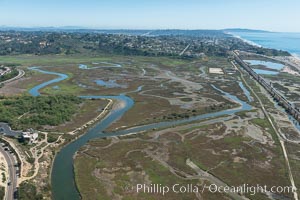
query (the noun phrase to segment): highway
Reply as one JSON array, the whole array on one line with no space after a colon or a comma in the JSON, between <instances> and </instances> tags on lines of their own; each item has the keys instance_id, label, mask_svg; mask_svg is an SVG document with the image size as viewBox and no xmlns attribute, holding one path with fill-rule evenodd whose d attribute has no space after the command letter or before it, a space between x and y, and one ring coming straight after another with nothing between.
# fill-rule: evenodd
<instances>
[{"instance_id":1,"label":"highway","mask_svg":"<svg viewBox=\"0 0 300 200\"><path fill-rule=\"evenodd\" d=\"M281 106L285 108L289 114L293 116L299 123L300 121L300 111L296 108L283 96L274 88L273 88L271 84L267 83L267 82L263 77L258 74L247 64L239 57L239 53L234 51L233 50L233 55L235 59L235 61L247 71L252 77L268 91L272 96L273 97L279 102Z\"/></svg>"},{"instance_id":2,"label":"highway","mask_svg":"<svg viewBox=\"0 0 300 200\"><path fill-rule=\"evenodd\" d=\"M14 193L17 189L17 181L16 166L15 168L16 161L13 154L8 151L10 150L5 151L2 143L0 146L0 153L2 153L3 154L8 165L9 176L8 179L9 181L7 185L6 192L6 200L11 200L15 199L14 197ZM5 148L7 148L6 146Z\"/></svg>"},{"instance_id":3,"label":"highway","mask_svg":"<svg viewBox=\"0 0 300 200\"><path fill-rule=\"evenodd\" d=\"M14 77L11 79L1 82L0 83L1 84L5 84L13 81L21 78L25 75L25 72L22 70L18 69L19 74L15 77Z\"/></svg>"},{"instance_id":4,"label":"highway","mask_svg":"<svg viewBox=\"0 0 300 200\"><path fill-rule=\"evenodd\" d=\"M276 134L279 140L280 144L287 167L288 174L291 184L293 190L294 200L298 200L298 196L297 189L294 179L290 164L289 158L287 154L285 142L285 138L282 133L278 130L277 129L274 124L261 99L260 98L252 88L248 85L243 76L243 74L241 70L233 63L235 62L231 62L234 67L241 73L241 77L243 81L250 90L258 100L264 114L265 115ZM257 74L246 64L239 58L239 54L234 52L233 52L235 56L238 60L237 60L240 65L240 66L244 67L245 70L266 89L267 89L265 85L258 81L261 80L265 80ZM260 77L260 78L257 79L256 77ZM273 89L272 91L277 91Z\"/></svg>"}]
</instances>

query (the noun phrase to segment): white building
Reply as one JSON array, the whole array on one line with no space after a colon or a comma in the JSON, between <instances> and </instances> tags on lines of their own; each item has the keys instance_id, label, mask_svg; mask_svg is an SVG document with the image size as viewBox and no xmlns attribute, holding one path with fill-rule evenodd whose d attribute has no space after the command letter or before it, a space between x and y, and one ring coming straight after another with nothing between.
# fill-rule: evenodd
<instances>
[{"instance_id":1,"label":"white building","mask_svg":"<svg viewBox=\"0 0 300 200\"><path fill-rule=\"evenodd\" d=\"M38 137L38 133L36 132L32 132L34 131L30 130L27 132L23 132L22 136L25 140L29 140L29 144L35 143Z\"/></svg>"}]
</instances>

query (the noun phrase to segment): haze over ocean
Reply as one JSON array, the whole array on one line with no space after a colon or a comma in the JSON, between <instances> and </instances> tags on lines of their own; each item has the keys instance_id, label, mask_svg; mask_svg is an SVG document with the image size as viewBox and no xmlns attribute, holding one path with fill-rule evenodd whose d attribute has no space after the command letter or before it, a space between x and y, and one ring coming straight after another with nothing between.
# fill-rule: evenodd
<instances>
[{"instance_id":1,"label":"haze over ocean","mask_svg":"<svg viewBox=\"0 0 300 200\"><path fill-rule=\"evenodd\" d=\"M246 32L229 32L235 35L241 37L241 38L249 41L262 46L264 47L285 50L296 56L300 58L300 33L289 33L269 32L250 32L244 31Z\"/></svg>"}]
</instances>

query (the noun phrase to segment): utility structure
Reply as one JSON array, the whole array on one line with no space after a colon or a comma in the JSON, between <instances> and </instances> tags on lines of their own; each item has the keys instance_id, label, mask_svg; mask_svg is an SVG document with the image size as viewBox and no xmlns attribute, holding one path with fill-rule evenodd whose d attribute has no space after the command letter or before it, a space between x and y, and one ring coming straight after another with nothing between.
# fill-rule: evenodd
<instances>
[{"instance_id":1,"label":"utility structure","mask_svg":"<svg viewBox=\"0 0 300 200\"><path fill-rule=\"evenodd\" d=\"M298 123L300 123L300 110L292 105L287 99L283 96L273 87L272 88L272 84L266 82L264 78L258 74L246 63L239 57L239 53L237 51L233 51L234 60L248 72L255 80L265 88L278 103L281 106L292 116L295 118Z\"/></svg>"}]
</instances>

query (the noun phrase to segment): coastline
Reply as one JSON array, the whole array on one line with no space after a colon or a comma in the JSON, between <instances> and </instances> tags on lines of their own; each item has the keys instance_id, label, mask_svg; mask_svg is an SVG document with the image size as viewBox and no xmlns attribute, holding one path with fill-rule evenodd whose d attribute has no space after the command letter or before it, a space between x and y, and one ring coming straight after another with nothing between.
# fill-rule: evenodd
<instances>
[{"instance_id":1,"label":"coastline","mask_svg":"<svg viewBox=\"0 0 300 200\"><path fill-rule=\"evenodd\" d=\"M118 104L117 108L118 106L122 108L124 105L122 105L121 103L119 104ZM78 187L76 183L76 179L75 182L75 187L77 188L77 192L78 190L79 192ZM53 167L53 162L52 165L51 170ZM77 137L74 139L79 139ZM87 124L84 125L82 126L85 126ZM74 170L74 167L73 165L73 169ZM91 122L86 123L88 124L89 123ZM104 111L106 110L105 108ZM94 123L93 121L92 124ZM75 133L74 131L73 134ZM51 172L52 174L52 169ZM79 194L80 196L80 191ZM73 171L73 173L75 172ZM51 175L50 177L52 177ZM300 60L299 61L300 63Z\"/></svg>"},{"instance_id":2,"label":"coastline","mask_svg":"<svg viewBox=\"0 0 300 200\"><path fill-rule=\"evenodd\" d=\"M296 54L298 53L292 51L287 48L286 49L273 47L271 45L267 46L263 44L259 44L251 40L240 35L237 34L239 33L230 32L226 32L226 34L228 34L245 42L251 45L258 47L271 48L273 49L287 51L292 56L273 56L272 59L277 60L277 61L286 63L291 66L298 70L298 72L295 71L287 68L290 68L287 66L283 69L286 72L295 75L300 75L300 54Z\"/></svg>"},{"instance_id":3,"label":"coastline","mask_svg":"<svg viewBox=\"0 0 300 200\"><path fill-rule=\"evenodd\" d=\"M228 32L224 32L227 34L231 35L233 37L241 40L244 41L244 42L257 47L263 47L263 46L250 40L244 38L240 36L235 34L236 33Z\"/></svg>"},{"instance_id":4,"label":"coastline","mask_svg":"<svg viewBox=\"0 0 300 200\"><path fill-rule=\"evenodd\" d=\"M256 32L251 33L247 32L225 32L225 33L230 35L243 41L253 46L266 48L280 50L288 52L294 57L298 58L300 61L300 48L299 43L293 43L291 44L289 40L283 40L289 37L293 34L292 36L296 38L293 39L300 39L300 34L298 33L273 32L264 33ZM247 36L238 33L250 34ZM277 33L278 37L274 37ZM257 40L258 41L253 41L253 40ZM265 35L268 34L270 35Z\"/></svg>"}]
</instances>

